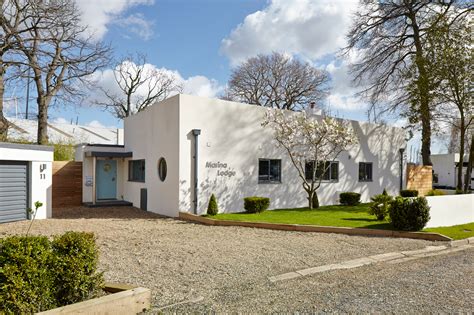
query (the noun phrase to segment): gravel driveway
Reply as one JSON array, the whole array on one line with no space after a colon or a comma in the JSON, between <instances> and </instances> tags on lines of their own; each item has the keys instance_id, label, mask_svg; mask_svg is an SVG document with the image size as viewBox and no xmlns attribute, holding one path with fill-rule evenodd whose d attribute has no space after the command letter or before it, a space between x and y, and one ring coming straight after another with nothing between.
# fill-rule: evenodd
<instances>
[{"instance_id":1,"label":"gravel driveway","mask_svg":"<svg viewBox=\"0 0 474 315\"><path fill-rule=\"evenodd\" d=\"M31 233L50 235L70 230L89 231L96 233L100 250L100 267L105 273L106 280L136 284L152 289L153 295L154 312L166 306L188 300L203 298L198 302L177 305L163 309L164 312L242 312L246 313L311 311L350 312L435 312L474 311L474 250L468 250L448 255L427 258L394 265L379 264L348 270L333 271L293 280L270 283L268 277L296 270L382 253L405 250L421 249L434 243L418 240L361 237L341 235L263 230L238 227L217 227L198 225L160 217L134 208L76 208L62 211L62 218L35 221ZM28 221L0 225L0 235L26 232Z\"/></svg>"}]
</instances>

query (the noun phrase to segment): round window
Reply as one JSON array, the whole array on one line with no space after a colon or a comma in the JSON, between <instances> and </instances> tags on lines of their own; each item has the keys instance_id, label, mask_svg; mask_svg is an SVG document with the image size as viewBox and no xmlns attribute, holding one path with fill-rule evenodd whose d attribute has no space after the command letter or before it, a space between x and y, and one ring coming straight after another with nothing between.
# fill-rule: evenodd
<instances>
[{"instance_id":1,"label":"round window","mask_svg":"<svg viewBox=\"0 0 474 315\"><path fill-rule=\"evenodd\" d=\"M158 172L160 180L163 181L166 179L167 173L167 163L165 159L163 157L159 159L158 166Z\"/></svg>"}]
</instances>

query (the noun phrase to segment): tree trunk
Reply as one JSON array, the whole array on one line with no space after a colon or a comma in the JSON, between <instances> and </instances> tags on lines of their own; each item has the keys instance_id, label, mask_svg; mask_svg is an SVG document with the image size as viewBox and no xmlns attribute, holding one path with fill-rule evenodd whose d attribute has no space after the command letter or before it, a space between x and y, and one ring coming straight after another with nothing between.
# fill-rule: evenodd
<instances>
[{"instance_id":1,"label":"tree trunk","mask_svg":"<svg viewBox=\"0 0 474 315\"><path fill-rule=\"evenodd\" d=\"M38 107L38 122L37 139L37 143L40 144L48 144L47 122L48 120L48 105L47 100L46 100L42 97L39 96L37 99Z\"/></svg>"},{"instance_id":2,"label":"tree trunk","mask_svg":"<svg viewBox=\"0 0 474 315\"><path fill-rule=\"evenodd\" d=\"M5 141L7 140L8 130L8 122L4 116L3 110L4 94L4 76L5 70L2 57L0 57L0 141Z\"/></svg>"},{"instance_id":3,"label":"tree trunk","mask_svg":"<svg viewBox=\"0 0 474 315\"><path fill-rule=\"evenodd\" d=\"M430 84L427 71L426 72L425 62L419 27L416 20L416 16L414 12L411 12L409 16L413 29L413 36L416 52L415 63L418 70L418 78L416 81L417 88L419 96L419 111L422 128L422 141L421 152L423 165L432 165L430 148L431 146L431 123L430 100Z\"/></svg>"},{"instance_id":4,"label":"tree trunk","mask_svg":"<svg viewBox=\"0 0 474 315\"><path fill-rule=\"evenodd\" d=\"M311 191L313 192L308 192L308 208L311 209L315 209L319 208L319 201L318 196L316 191Z\"/></svg>"},{"instance_id":5,"label":"tree trunk","mask_svg":"<svg viewBox=\"0 0 474 315\"><path fill-rule=\"evenodd\" d=\"M469 154L468 165L465 177L464 187L464 191L467 192L468 192L471 182L472 175L472 171L474 166L474 133L471 137L470 152Z\"/></svg>"},{"instance_id":6,"label":"tree trunk","mask_svg":"<svg viewBox=\"0 0 474 315\"><path fill-rule=\"evenodd\" d=\"M465 117L461 116L460 137L460 145L459 156L460 154L458 165L457 182L456 189L462 190L463 188L463 175L464 153L465 133L464 118Z\"/></svg>"}]
</instances>

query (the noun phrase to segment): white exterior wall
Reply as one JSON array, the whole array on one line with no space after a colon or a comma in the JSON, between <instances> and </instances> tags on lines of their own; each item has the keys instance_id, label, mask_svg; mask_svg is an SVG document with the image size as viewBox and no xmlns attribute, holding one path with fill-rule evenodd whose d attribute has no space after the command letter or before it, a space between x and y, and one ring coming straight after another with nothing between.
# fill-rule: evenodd
<instances>
[{"instance_id":1,"label":"white exterior wall","mask_svg":"<svg viewBox=\"0 0 474 315\"><path fill-rule=\"evenodd\" d=\"M39 145L36 149L27 149L30 147L37 147L33 145L25 145L5 144L6 147L0 147L0 160L13 161L24 161L28 162L29 178L29 206L31 209L35 209L34 203L37 201L43 202L43 206L39 208L35 219L43 219L50 218L52 214L51 205L52 207L52 162L54 157L54 153L48 146L41 150ZM47 166L41 173L40 168L43 163Z\"/></svg>"},{"instance_id":2,"label":"white exterior wall","mask_svg":"<svg viewBox=\"0 0 474 315\"><path fill-rule=\"evenodd\" d=\"M179 178L178 174L179 152L179 130L178 126L179 118L179 96L177 95L150 107L136 115L124 119L125 139L125 151L133 151L133 160L145 159L145 183L131 182L124 178L124 199L133 203L135 207L140 207L140 188L147 188L147 210L169 216L177 216L179 208ZM158 172L158 162L161 157L165 157L167 164L167 176L164 182L159 179ZM124 174L128 174L128 163L124 164Z\"/></svg>"},{"instance_id":3,"label":"white exterior wall","mask_svg":"<svg viewBox=\"0 0 474 315\"><path fill-rule=\"evenodd\" d=\"M430 219L426 227L434 227L458 225L474 222L474 194L466 194L462 195L434 196L426 197L430 208Z\"/></svg>"},{"instance_id":4,"label":"white exterior wall","mask_svg":"<svg viewBox=\"0 0 474 315\"><path fill-rule=\"evenodd\" d=\"M455 187L456 174L455 159L455 154L440 154L438 155L431 155L432 164L434 174L438 174L438 183L433 184L436 186L440 186Z\"/></svg>"},{"instance_id":5,"label":"white exterior wall","mask_svg":"<svg viewBox=\"0 0 474 315\"><path fill-rule=\"evenodd\" d=\"M271 128L260 127L266 108L250 105L185 95L179 95L179 109L180 113L179 126L179 210L193 212L192 192L193 172L192 164L193 142L192 129L201 129L199 140L199 213L205 213L211 193L215 194L221 211L232 212L243 211L243 198L249 196L263 196L271 198L271 208L282 208L303 207L307 205L307 197L297 173L288 156L283 150L276 147ZM399 149L405 147L404 133L401 129L351 121L352 126L360 138L360 143L348 152L343 152L339 157L339 181L335 183L323 183L318 192L321 204L337 204L340 192L349 191L360 192L362 201L368 201L370 196L381 193L385 187L390 194L397 194L399 189ZM258 158L282 159L282 184L258 184ZM358 162L373 162L373 182L358 182L358 166ZM228 170L235 171L236 175L232 177L217 176L217 169L206 168L206 162L216 162L227 163Z\"/></svg>"}]
</instances>

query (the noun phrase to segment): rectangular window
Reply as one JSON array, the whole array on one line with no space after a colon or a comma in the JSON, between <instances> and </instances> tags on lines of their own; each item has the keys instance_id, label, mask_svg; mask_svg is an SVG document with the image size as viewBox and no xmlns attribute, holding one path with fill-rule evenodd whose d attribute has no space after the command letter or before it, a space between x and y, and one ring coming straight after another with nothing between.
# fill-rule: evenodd
<instances>
[{"instance_id":1,"label":"rectangular window","mask_svg":"<svg viewBox=\"0 0 474 315\"><path fill-rule=\"evenodd\" d=\"M128 166L129 166L128 173L128 180L131 181L141 182L145 182L145 160L143 159L141 160L130 160Z\"/></svg>"},{"instance_id":2,"label":"rectangular window","mask_svg":"<svg viewBox=\"0 0 474 315\"><path fill-rule=\"evenodd\" d=\"M259 159L259 172L258 179L259 183L281 183L281 160L277 159Z\"/></svg>"},{"instance_id":3,"label":"rectangular window","mask_svg":"<svg viewBox=\"0 0 474 315\"><path fill-rule=\"evenodd\" d=\"M359 181L369 181L369 182L373 180L372 175L372 163L362 162L360 162L359 165Z\"/></svg>"},{"instance_id":4,"label":"rectangular window","mask_svg":"<svg viewBox=\"0 0 474 315\"><path fill-rule=\"evenodd\" d=\"M317 163L317 167L315 176L315 180L321 180L325 181L338 182L339 165L339 161L326 161L324 162L320 161ZM314 161L310 161L305 163L305 176L307 180L311 180L313 176L314 169L315 163Z\"/></svg>"}]
</instances>

